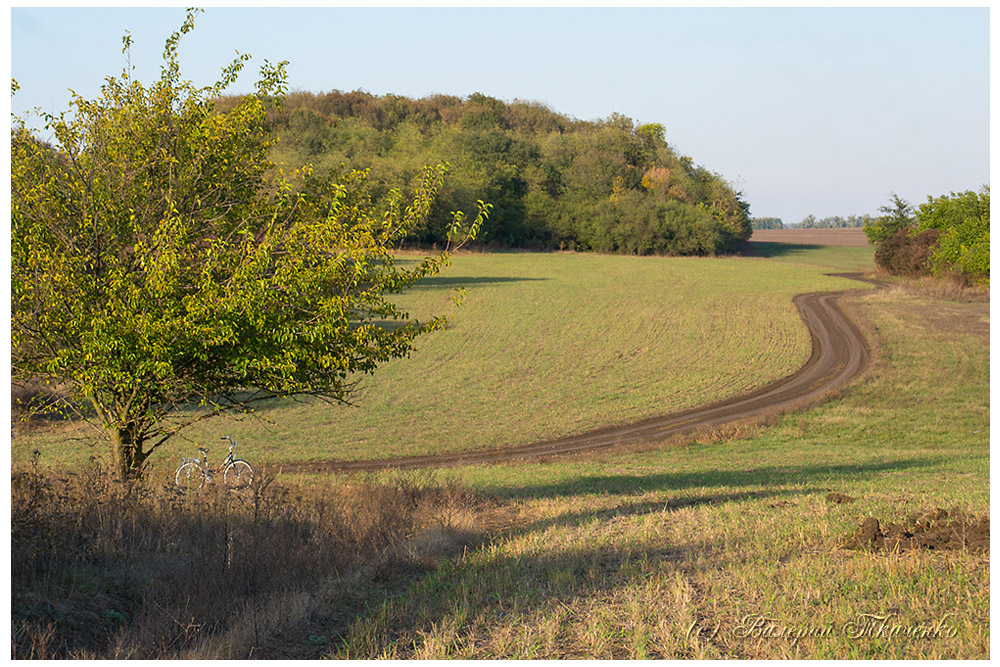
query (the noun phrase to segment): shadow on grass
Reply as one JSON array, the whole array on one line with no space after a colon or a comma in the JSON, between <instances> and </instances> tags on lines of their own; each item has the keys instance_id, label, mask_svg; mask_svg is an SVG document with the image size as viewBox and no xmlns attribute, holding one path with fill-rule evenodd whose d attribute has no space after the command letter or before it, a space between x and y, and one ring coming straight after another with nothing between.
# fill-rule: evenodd
<instances>
[{"instance_id":1,"label":"shadow on grass","mask_svg":"<svg viewBox=\"0 0 1000 667\"><path fill-rule=\"evenodd\" d=\"M748 243L746 255L750 257L778 258L801 255L819 250L827 246L815 244L801 244L770 242L754 242L752 241Z\"/></svg>"},{"instance_id":2,"label":"shadow on grass","mask_svg":"<svg viewBox=\"0 0 1000 667\"><path fill-rule=\"evenodd\" d=\"M609 644L599 649L566 637L552 652L535 641L506 643L506 646L491 646L490 630L513 623L527 636L535 632L515 619L536 619L540 609L569 609L580 602L586 607L597 601L615 599L635 582L638 573L670 564L687 570L693 553L713 547L705 542L676 545L653 540L617 546L566 545L543 553L499 553L487 558L470 558L451 566L446 566L409 581L409 586L364 600L348 623L329 632L335 639L322 657L359 660L383 658L386 650L396 649L395 659L438 658L417 653L428 644L433 645L449 632L448 658L494 659L611 658L630 657L624 633L615 635ZM467 635L479 636L473 655L452 652L466 645ZM651 645L645 657L666 658L671 656Z\"/></svg>"},{"instance_id":3,"label":"shadow on grass","mask_svg":"<svg viewBox=\"0 0 1000 667\"><path fill-rule=\"evenodd\" d=\"M443 289L459 287L469 287L488 284L500 284L516 282L535 282L549 280L545 278L519 277L490 276L434 276L422 280L415 285L413 289Z\"/></svg>"},{"instance_id":4,"label":"shadow on grass","mask_svg":"<svg viewBox=\"0 0 1000 667\"><path fill-rule=\"evenodd\" d=\"M344 607L351 610L327 631L335 639L325 651L326 657L374 658L393 645L401 652L399 658L416 657L410 652L420 648L420 637L435 636L435 628L444 627L454 618L465 617L471 610L498 618L522 616L529 619L556 599L566 608L579 600L600 600L615 596L667 561L679 570L695 574L717 565L710 559L691 557L711 553L722 545L698 540L679 545L655 539L599 546L582 537L543 554L495 554L487 558L472 558L429 572L419 573L354 594ZM482 491L514 498L550 498L580 494L623 494L656 491L680 491L661 500L626 500L615 507L564 512L514 529L518 535L540 534L551 528L579 528L620 518L662 514L667 517L676 510L760 500L778 509L804 496L821 492L843 479L859 480L883 474L931 466L942 461L943 457L838 465L762 467L749 470L621 475L588 475L558 483L516 488L489 488ZM479 655L475 657L594 657L586 646L559 647L558 655L522 655L516 647L513 654ZM630 657L628 646L622 644L599 657ZM794 553L801 545L789 543L787 552ZM652 650L647 657L672 657ZM780 488L784 485L806 484L805 488ZM750 485L764 488L740 490Z\"/></svg>"},{"instance_id":5,"label":"shadow on grass","mask_svg":"<svg viewBox=\"0 0 1000 667\"><path fill-rule=\"evenodd\" d=\"M516 487L489 487L482 489L487 493L514 499L532 499L594 494L637 494L654 491L706 488L735 488L753 486L781 486L808 483L831 483L844 478L854 481L885 473L931 466L944 460L937 457L854 464L765 467L743 470L617 474L606 475L590 474L555 483Z\"/></svg>"},{"instance_id":6,"label":"shadow on grass","mask_svg":"<svg viewBox=\"0 0 1000 667\"><path fill-rule=\"evenodd\" d=\"M604 521L617 518L669 512L684 508L721 505L726 503L773 499L784 499L788 497L808 495L816 492L816 489L776 489L763 491L742 491L702 494L694 494L672 497L665 501L650 501L627 503L603 510L590 509L577 512L567 512L556 517L533 522L526 526L526 531L541 531L553 527L577 527L595 521Z\"/></svg>"}]
</instances>

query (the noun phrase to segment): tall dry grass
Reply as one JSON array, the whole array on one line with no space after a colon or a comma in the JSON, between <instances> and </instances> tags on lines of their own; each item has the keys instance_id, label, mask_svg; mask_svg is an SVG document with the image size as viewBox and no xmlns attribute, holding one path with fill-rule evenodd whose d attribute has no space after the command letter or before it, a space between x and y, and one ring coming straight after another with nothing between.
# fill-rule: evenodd
<instances>
[{"instance_id":1,"label":"tall dry grass","mask_svg":"<svg viewBox=\"0 0 1000 667\"><path fill-rule=\"evenodd\" d=\"M297 488L265 475L248 489L237 493L218 485L187 496L172 486L147 480L131 486L116 482L99 467L57 477L45 472L35 463L12 471L12 658L244 658L335 602L338 594L361 578L421 565L421 552L413 546L456 537L469 540L470 531L459 530L455 519L473 500L463 489L411 483L376 484L336 481Z\"/></svg>"}]
</instances>

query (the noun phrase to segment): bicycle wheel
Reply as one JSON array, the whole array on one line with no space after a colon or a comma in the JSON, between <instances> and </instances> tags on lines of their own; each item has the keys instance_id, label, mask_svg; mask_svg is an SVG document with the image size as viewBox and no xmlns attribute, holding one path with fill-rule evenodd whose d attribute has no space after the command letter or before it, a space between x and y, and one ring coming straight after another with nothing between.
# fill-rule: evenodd
<instances>
[{"instance_id":1,"label":"bicycle wheel","mask_svg":"<svg viewBox=\"0 0 1000 667\"><path fill-rule=\"evenodd\" d=\"M253 472L251 466L245 461L238 459L228 465L225 469L223 478L226 485L232 488L243 488L247 486L252 482L253 476Z\"/></svg>"},{"instance_id":2,"label":"bicycle wheel","mask_svg":"<svg viewBox=\"0 0 1000 667\"><path fill-rule=\"evenodd\" d=\"M175 475L175 481L178 487L186 491L199 489L203 486L206 480L206 476L204 470L195 462L189 461L181 464L178 468Z\"/></svg>"}]
</instances>

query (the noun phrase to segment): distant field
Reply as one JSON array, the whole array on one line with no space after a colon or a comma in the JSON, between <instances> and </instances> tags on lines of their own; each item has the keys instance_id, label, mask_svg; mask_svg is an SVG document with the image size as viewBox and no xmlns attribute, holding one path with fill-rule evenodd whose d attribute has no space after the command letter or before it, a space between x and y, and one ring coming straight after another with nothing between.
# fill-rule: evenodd
<instances>
[{"instance_id":1,"label":"distant field","mask_svg":"<svg viewBox=\"0 0 1000 667\"><path fill-rule=\"evenodd\" d=\"M798 229L755 230L751 238L751 242L762 242L837 246L868 246L867 238L862 228L818 229Z\"/></svg>"},{"instance_id":2,"label":"distant field","mask_svg":"<svg viewBox=\"0 0 1000 667\"><path fill-rule=\"evenodd\" d=\"M822 236L831 237L838 236L827 232L854 232L858 230L764 230L754 233L749 244L748 255L783 262L790 262L825 267L832 272L875 272L874 249L866 243L862 245L839 243L823 244ZM771 231L777 236L777 240L765 240L771 238ZM829 240L836 241L837 237ZM852 236L844 234L839 236Z\"/></svg>"},{"instance_id":3,"label":"distant field","mask_svg":"<svg viewBox=\"0 0 1000 667\"><path fill-rule=\"evenodd\" d=\"M791 301L800 292L859 288L856 282L823 276L827 268L766 259L644 258L579 254L503 254L462 254L445 273L408 295L403 303L416 314L448 311L453 287L465 286L468 295L449 330L428 336L409 359L392 362L364 384L354 407L332 406L314 401L273 403L258 412L267 421L216 419L186 433L187 437L223 454L218 438L230 432L239 438L242 455L253 461L287 462L327 458L359 459L499 447L561 436L662 414L752 390L797 369L810 355L809 337ZM92 454L103 458L104 448L91 448L95 435L84 426L70 423L15 438L14 457L24 457L37 447L45 461L79 463ZM194 453L194 444L177 438L156 457L167 469L181 456ZM819 248L798 257L798 262L826 257Z\"/></svg>"}]
</instances>

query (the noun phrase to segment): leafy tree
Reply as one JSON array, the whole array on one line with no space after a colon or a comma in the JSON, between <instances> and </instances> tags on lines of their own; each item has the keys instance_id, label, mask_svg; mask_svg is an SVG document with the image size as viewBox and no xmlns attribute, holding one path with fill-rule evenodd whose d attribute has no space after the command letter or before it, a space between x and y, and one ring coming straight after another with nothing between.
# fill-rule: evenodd
<instances>
[{"instance_id":1,"label":"leafy tree","mask_svg":"<svg viewBox=\"0 0 1000 667\"><path fill-rule=\"evenodd\" d=\"M891 203L880 207L879 211L884 215L865 221L864 228L869 243L877 246L900 230L915 225L914 209L910 204L895 193L891 193Z\"/></svg>"},{"instance_id":2,"label":"leafy tree","mask_svg":"<svg viewBox=\"0 0 1000 667\"><path fill-rule=\"evenodd\" d=\"M191 422L276 397L306 394L347 402L356 379L390 359L408 355L417 336L444 325L441 317L418 323L395 306L391 297L449 263L449 250L402 269L394 261L393 248L426 218L446 171L444 166L424 171L409 203L397 189L382 206L372 202L365 172L349 172L335 180L306 168L287 175L276 171L267 156L274 140L266 116L285 90L284 64L263 63L254 93L216 106L222 92L235 81L248 58L240 55L211 87L197 88L180 77L176 51L182 35L193 29L195 12L190 11L182 27L166 40L161 77L146 88L127 71L106 80L96 100L71 97L72 114L44 117L56 145L39 142L16 117L11 134L12 367L15 380L41 379L69 388L63 410L77 410L101 429L109 441L114 463L122 478L136 477L151 453ZM489 209L481 204L480 214L470 225L457 213L449 228L449 241L457 245L474 235Z\"/></svg>"},{"instance_id":3,"label":"leafy tree","mask_svg":"<svg viewBox=\"0 0 1000 667\"><path fill-rule=\"evenodd\" d=\"M930 259L930 266L936 274L949 273L960 275L970 281L989 285L989 255L990 195L988 186L984 186L980 192L968 191L932 198L920 206L916 214L919 230L936 230L941 233L938 244Z\"/></svg>"}]
</instances>

